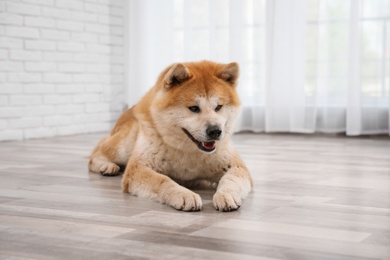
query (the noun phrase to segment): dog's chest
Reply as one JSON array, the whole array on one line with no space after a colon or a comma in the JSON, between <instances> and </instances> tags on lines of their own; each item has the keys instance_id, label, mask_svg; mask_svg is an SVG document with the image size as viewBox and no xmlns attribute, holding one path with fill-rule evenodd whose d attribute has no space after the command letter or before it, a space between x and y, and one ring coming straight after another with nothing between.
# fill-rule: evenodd
<instances>
[{"instance_id":1,"label":"dog's chest","mask_svg":"<svg viewBox=\"0 0 390 260\"><path fill-rule=\"evenodd\" d=\"M224 166L226 164L223 160L219 160L217 155L212 154L208 155L196 154L187 154L180 151L165 148L160 150L159 152L155 154L152 167L157 171L161 173L169 176L175 179L187 180L202 179L218 179L223 172Z\"/></svg>"}]
</instances>

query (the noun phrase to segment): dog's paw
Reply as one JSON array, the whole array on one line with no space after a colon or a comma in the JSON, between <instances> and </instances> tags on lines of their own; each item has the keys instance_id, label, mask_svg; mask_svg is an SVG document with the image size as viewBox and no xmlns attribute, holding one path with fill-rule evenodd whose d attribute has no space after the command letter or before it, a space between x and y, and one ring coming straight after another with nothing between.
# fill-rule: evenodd
<instances>
[{"instance_id":1,"label":"dog's paw","mask_svg":"<svg viewBox=\"0 0 390 260\"><path fill-rule=\"evenodd\" d=\"M167 204L171 205L174 208L178 210L189 211L200 211L202 208L202 202L201 197L197 194L191 191L186 189L182 189L182 190L178 192L174 192L170 198L170 199Z\"/></svg>"},{"instance_id":2,"label":"dog's paw","mask_svg":"<svg viewBox=\"0 0 390 260\"><path fill-rule=\"evenodd\" d=\"M104 176L115 176L119 174L120 167L114 163L108 162L103 165L102 165L100 169L100 173Z\"/></svg>"},{"instance_id":3,"label":"dog's paw","mask_svg":"<svg viewBox=\"0 0 390 260\"><path fill-rule=\"evenodd\" d=\"M232 211L236 210L240 207L242 202L241 198L237 193L231 192L222 192L218 191L214 194L213 199L213 204L216 210L223 211Z\"/></svg>"}]
</instances>

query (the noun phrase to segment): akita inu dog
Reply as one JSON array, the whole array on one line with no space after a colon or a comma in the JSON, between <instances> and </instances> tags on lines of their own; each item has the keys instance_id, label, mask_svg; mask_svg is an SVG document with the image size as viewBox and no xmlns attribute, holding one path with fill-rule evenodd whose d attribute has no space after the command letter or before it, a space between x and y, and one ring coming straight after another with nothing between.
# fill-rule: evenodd
<instances>
[{"instance_id":1,"label":"akita inu dog","mask_svg":"<svg viewBox=\"0 0 390 260\"><path fill-rule=\"evenodd\" d=\"M199 195L181 185L190 184L199 180L204 180L219 184L213 198L213 204L216 209L222 211L230 211L238 209L252 187L252 179L248 170L231 144L230 138L232 134L240 103L236 90L239 68L238 63L220 64L208 61L188 63L179 63L171 65L161 73L155 85L135 106L123 113L109 135L104 138L93 151L89 163L90 171L108 175L118 175L121 166L126 166L122 181L123 192L143 197L147 197L169 205L179 210L190 211L197 211L202 209L202 201Z\"/></svg>"}]
</instances>

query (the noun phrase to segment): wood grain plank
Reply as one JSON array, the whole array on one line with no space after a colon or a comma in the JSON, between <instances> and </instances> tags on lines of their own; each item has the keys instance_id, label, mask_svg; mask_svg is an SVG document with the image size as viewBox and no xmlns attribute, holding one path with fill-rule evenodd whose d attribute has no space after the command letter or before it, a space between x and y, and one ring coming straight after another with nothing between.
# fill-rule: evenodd
<instances>
[{"instance_id":1,"label":"wood grain plank","mask_svg":"<svg viewBox=\"0 0 390 260\"><path fill-rule=\"evenodd\" d=\"M121 193L121 176L109 178L87 172L88 155L103 134L78 135L25 141L0 143L0 259L91 259L324 259L390 259L390 137L366 137L348 138L340 136L320 135L248 134L233 135L233 141L251 172L254 180L254 189L238 211L227 213L215 211L212 204L213 190L194 190L202 196L204 208L201 212L180 212L159 203Z\"/></svg>"}]
</instances>

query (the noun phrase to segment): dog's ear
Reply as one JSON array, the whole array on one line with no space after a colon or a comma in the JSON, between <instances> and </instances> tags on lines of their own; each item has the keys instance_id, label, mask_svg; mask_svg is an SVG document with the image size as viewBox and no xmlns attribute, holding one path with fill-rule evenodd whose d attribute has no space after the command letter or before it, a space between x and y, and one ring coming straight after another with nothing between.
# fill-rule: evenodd
<instances>
[{"instance_id":1,"label":"dog's ear","mask_svg":"<svg viewBox=\"0 0 390 260\"><path fill-rule=\"evenodd\" d=\"M171 67L165 75L164 78L164 84L166 89L169 89L182 83L191 78L191 74L187 67L180 63L178 63L171 66Z\"/></svg>"},{"instance_id":2,"label":"dog's ear","mask_svg":"<svg viewBox=\"0 0 390 260\"><path fill-rule=\"evenodd\" d=\"M226 65L222 68L222 70L218 76L233 86L236 86L237 80L239 76L239 67L238 63L234 62L233 62Z\"/></svg>"}]
</instances>

